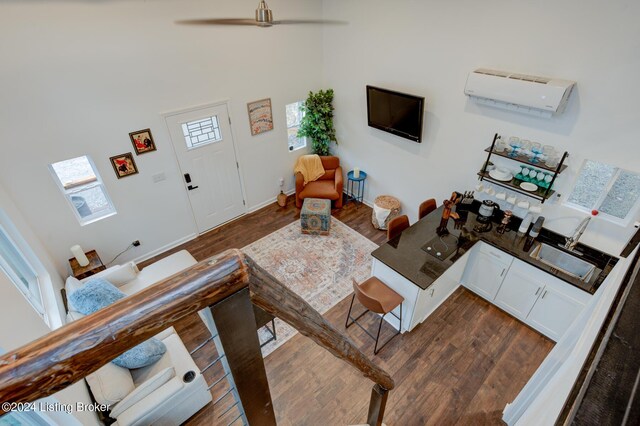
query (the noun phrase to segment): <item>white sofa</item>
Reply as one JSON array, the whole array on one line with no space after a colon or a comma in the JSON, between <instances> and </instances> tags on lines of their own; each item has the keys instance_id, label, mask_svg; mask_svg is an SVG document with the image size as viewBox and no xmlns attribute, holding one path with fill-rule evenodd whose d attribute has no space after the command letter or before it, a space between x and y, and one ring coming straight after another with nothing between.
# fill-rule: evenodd
<instances>
[{"instance_id":1,"label":"white sofa","mask_svg":"<svg viewBox=\"0 0 640 426\"><path fill-rule=\"evenodd\" d=\"M117 426L140 425L177 425L181 424L211 401L212 397L207 388L207 384L175 330L171 327L156 335L167 346L167 351L158 362L146 367L131 370L108 363L95 372L87 376L86 379L97 402L109 405L111 410L110 417L115 418ZM131 295L159 281L198 263L187 251L183 250L158 261L140 271L133 262L122 265L117 265L79 282L70 277L67 281L67 295L76 287L93 278L102 277L108 280L126 294ZM208 329L212 330L213 319L210 312L207 308L199 313ZM70 309L66 321L76 320L84 315ZM192 380L185 380L185 374L193 372Z\"/></svg>"}]
</instances>

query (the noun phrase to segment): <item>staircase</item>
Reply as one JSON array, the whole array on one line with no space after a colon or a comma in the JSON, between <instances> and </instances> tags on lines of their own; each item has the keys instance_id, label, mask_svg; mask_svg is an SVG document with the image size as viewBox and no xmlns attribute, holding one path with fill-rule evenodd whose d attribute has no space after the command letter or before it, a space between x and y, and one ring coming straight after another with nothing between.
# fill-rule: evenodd
<instances>
[{"instance_id":1,"label":"staircase","mask_svg":"<svg viewBox=\"0 0 640 426\"><path fill-rule=\"evenodd\" d=\"M117 356L188 316L206 308L210 308L216 327L212 336L191 351L193 357L200 359L200 351L208 356L199 368L210 377L209 387L214 394L214 412L229 425L276 425L276 420L255 325L254 306L286 322L335 356L345 361L375 383L371 393L367 424L381 426L389 390L393 389L394 383L389 374L374 364L347 338L335 329L305 301L287 288L239 250L228 250L103 309L56 330L0 358L0 399L4 402L30 402L53 394L80 380Z\"/></svg>"}]
</instances>

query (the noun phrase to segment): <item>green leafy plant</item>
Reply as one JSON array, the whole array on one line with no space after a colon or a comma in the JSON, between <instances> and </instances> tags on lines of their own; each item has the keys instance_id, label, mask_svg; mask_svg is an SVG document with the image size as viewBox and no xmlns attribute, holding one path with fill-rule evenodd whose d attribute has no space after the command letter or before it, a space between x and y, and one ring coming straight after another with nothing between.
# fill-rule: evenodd
<instances>
[{"instance_id":1,"label":"green leafy plant","mask_svg":"<svg viewBox=\"0 0 640 426\"><path fill-rule=\"evenodd\" d=\"M333 125L333 113L334 109L332 104L334 95L332 88L325 91L321 90L316 93L310 92L301 109L304 115L303 115L297 137L309 137L312 141L312 149L315 154L322 155L330 155L330 145L332 141L338 144Z\"/></svg>"}]
</instances>

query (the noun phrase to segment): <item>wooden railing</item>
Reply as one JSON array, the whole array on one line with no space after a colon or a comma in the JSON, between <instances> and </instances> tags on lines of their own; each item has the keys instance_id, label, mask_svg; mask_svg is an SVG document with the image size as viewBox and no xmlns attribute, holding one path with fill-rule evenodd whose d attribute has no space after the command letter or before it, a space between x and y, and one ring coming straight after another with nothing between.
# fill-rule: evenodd
<instances>
[{"instance_id":1,"label":"wooden railing","mask_svg":"<svg viewBox=\"0 0 640 426\"><path fill-rule=\"evenodd\" d=\"M254 318L250 302L285 321L321 346L359 370L376 384L372 392L368 423L377 425L381 424L388 391L394 388L394 382L390 375L370 361L353 343L334 328L305 301L286 287L239 250L228 250L95 313L73 322L44 336L39 339L0 357L0 402L30 402L55 393L82 379L122 353L174 324L181 319L209 306L217 323L226 323L227 332L220 333L225 345L225 333L231 352L226 350L230 362L238 360L234 375L250 424L276 424L255 328L251 329ZM251 360L252 374L244 373L247 359ZM255 401L264 401L257 407Z\"/></svg>"}]
</instances>

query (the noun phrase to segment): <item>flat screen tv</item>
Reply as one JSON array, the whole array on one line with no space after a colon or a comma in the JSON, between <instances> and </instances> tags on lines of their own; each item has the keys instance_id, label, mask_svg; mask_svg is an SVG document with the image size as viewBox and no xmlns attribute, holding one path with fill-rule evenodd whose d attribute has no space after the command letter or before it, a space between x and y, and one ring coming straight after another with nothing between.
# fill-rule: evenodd
<instances>
[{"instance_id":1,"label":"flat screen tv","mask_svg":"<svg viewBox=\"0 0 640 426\"><path fill-rule=\"evenodd\" d=\"M367 86L367 102L368 124L370 126L419 143L421 142L422 134L424 103L425 98L371 86Z\"/></svg>"}]
</instances>

